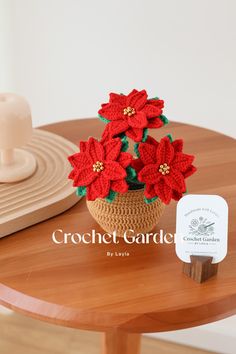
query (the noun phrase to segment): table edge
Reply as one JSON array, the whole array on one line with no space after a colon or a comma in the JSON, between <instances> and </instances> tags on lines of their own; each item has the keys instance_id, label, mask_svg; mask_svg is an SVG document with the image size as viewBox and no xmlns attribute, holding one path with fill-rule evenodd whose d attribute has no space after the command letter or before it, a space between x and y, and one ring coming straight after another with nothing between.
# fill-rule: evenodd
<instances>
[{"instance_id":1,"label":"table edge","mask_svg":"<svg viewBox=\"0 0 236 354\"><path fill-rule=\"evenodd\" d=\"M236 314L236 294L231 295L206 304L178 309L140 314L101 312L93 310L78 310L58 304L55 304L27 295L0 283L0 304L10 309L27 316L50 323L68 327L94 331L106 331L112 328L117 328L130 333L145 333L169 331L194 327L216 321L230 316ZM190 312L192 319L190 323L187 319ZM205 315L207 311L208 316Z\"/></svg>"}]
</instances>

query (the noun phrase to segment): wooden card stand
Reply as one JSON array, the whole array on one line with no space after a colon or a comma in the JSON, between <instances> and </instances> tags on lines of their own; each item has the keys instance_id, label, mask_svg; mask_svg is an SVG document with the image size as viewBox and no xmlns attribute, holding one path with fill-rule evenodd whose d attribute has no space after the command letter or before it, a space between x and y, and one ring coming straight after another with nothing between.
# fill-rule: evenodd
<instances>
[{"instance_id":1,"label":"wooden card stand","mask_svg":"<svg viewBox=\"0 0 236 354\"><path fill-rule=\"evenodd\" d=\"M183 263L183 273L190 277L191 278L195 281L199 283L201 283L205 281L213 276L217 274L218 268L218 264L212 264L213 257L203 256L196 256L190 255L191 263Z\"/></svg>"}]
</instances>

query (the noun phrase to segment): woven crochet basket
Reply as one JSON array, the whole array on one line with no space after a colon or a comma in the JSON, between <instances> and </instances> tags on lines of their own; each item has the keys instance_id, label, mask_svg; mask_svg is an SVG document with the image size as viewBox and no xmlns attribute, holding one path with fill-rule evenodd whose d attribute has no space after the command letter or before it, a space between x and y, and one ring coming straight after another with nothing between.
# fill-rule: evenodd
<instances>
[{"instance_id":1,"label":"woven crochet basket","mask_svg":"<svg viewBox=\"0 0 236 354\"><path fill-rule=\"evenodd\" d=\"M90 213L100 226L107 232L111 233L116 230L118 236L122 237L125 231L131 229L136 233L146 233L151 231L158 222L163 212L165 205L158 199L149 204L145 203L144 198L144 189L139 189L137 190L130 190L124 194L117 194L115 200L111 203L103 199L97 199L94 201L87 201L87 206Z\"/></svg>"}]
</instances>

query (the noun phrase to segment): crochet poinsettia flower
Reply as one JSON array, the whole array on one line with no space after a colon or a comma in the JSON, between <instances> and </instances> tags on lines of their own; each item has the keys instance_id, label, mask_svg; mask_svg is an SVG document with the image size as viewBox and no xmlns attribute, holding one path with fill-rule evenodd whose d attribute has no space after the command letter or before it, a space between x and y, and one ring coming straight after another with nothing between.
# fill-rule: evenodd
<instances>
[{"instance_id":1,"label":"crochet poinsettia flower","mask_svg":"<svg viewBox=\"0 0 236 354\"><path fill-rule=\"evenodd\" d=\"M146 185L144 194L147 199L158 197L166 204L169 204L172 198L178 201L186 190L185 179L194 173L197 169L192 164L194 157L193 155L189 155L182 152L183 146L183 141L179 139L172 142L168 136L160 139L160 143L149 137L145 143L140 143L138 149L140 158L133 161L131 165L138 173L138 180Z\"/></svg>"},{"instance_id":2,"label":"crochet poinsettia flower","mask_svg":"<svg viewBox=\"0 0 236 354\"><path fill-rule=\"evenodd\" d=\"M127 95L112 93L110 93L110 98L109 103L102 104L102 108L98 111L100 117L108 122L104 134L108 134L111 138L124 132L128 137L137 142L141 141L143 137L143 132L145 128L159 128L163 126L164 122L161 118L164 101L159 99L148 99L147 92L144 90L140 91L134 90Z\"/></svg>"},{"instance_id":3,"label":"crochet poinsettia flower","mask_svg":"<svg viewBox=\"0 0 236 354\"><path fill-rule=\"evenodd\" d=\"M139 157L140 158L133 158L133 160L132 160L130 165L135 171L137 176L138 174L138 172L145 166L141 158ZM148 135L146 139L145 143L156 146L158 146L159 143L152 137ZM137 144L139 150L139 148L140 144ZM138 155L140 156L140 154L138 150Z\"/></svg>"},{"instance_id":4,"label":"crochet poinsettia flower","mask_svg":"<svg viewBox=\"0 0 236 354\"><path fill-rule=\"evenodd\" d=\"M80 152L68 157L73 169L68 178L73 179L73 187L82 187L86 188L86 195L88 200L94 200L97 198L106 198L112 189L113 192L124 193L128 191L128 186L126 179L127 174L126 169L130 164L132 159L132 155L126 152L121 151L122 149L122 142L120 138L116 138L100 142L91 136L87 142L80 142Z\"/></svg>"}]
</instances>

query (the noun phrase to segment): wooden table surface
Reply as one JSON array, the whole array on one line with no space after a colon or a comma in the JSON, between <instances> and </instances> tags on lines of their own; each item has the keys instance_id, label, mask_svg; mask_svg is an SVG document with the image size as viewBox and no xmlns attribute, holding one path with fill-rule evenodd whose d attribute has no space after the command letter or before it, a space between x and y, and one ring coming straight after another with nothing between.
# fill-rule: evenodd
<instances>
[{"instance_id":1,"label":"wooden table surface","mask_svg":"<svg viewBox=\"0 0 236 354\"><path fill-rule=\"evenodd\" d=\"M202 284L197 284L183 274L181 261L176 257L173 245L162 245L150 244L129 246L123 242L117 245L93 244L94 245L53 244L51 236L53 231L59 228L66 232L88 232L92 230L102 231L88 213L84 199L65 213L0 240L0 303L9 308L44 321L71 327L105 332L114 329L132 333L167 331L195 326L236 314L236 147L235 140L213 131L185 124L172 123L159 130L152 130L150 134L159 138L170 132L174 138L184 137L185 143L185 151L196 155L196 165L199 171L187 181L188 191L192 193L217 194L223 196L229 204L229 250L227 258L220 264L218 275ZM85 139L90 135L99 137L104 126L98 119L60 122L42 128L63 136L74 142ZM162 229L166 232L175 233L175 223L176 203L172 202L166 209L156 230ZM106 257L106 251L131 253L129 257ZM106 341L113 340L112 334Z\"/></svg>"}]
</instances>

